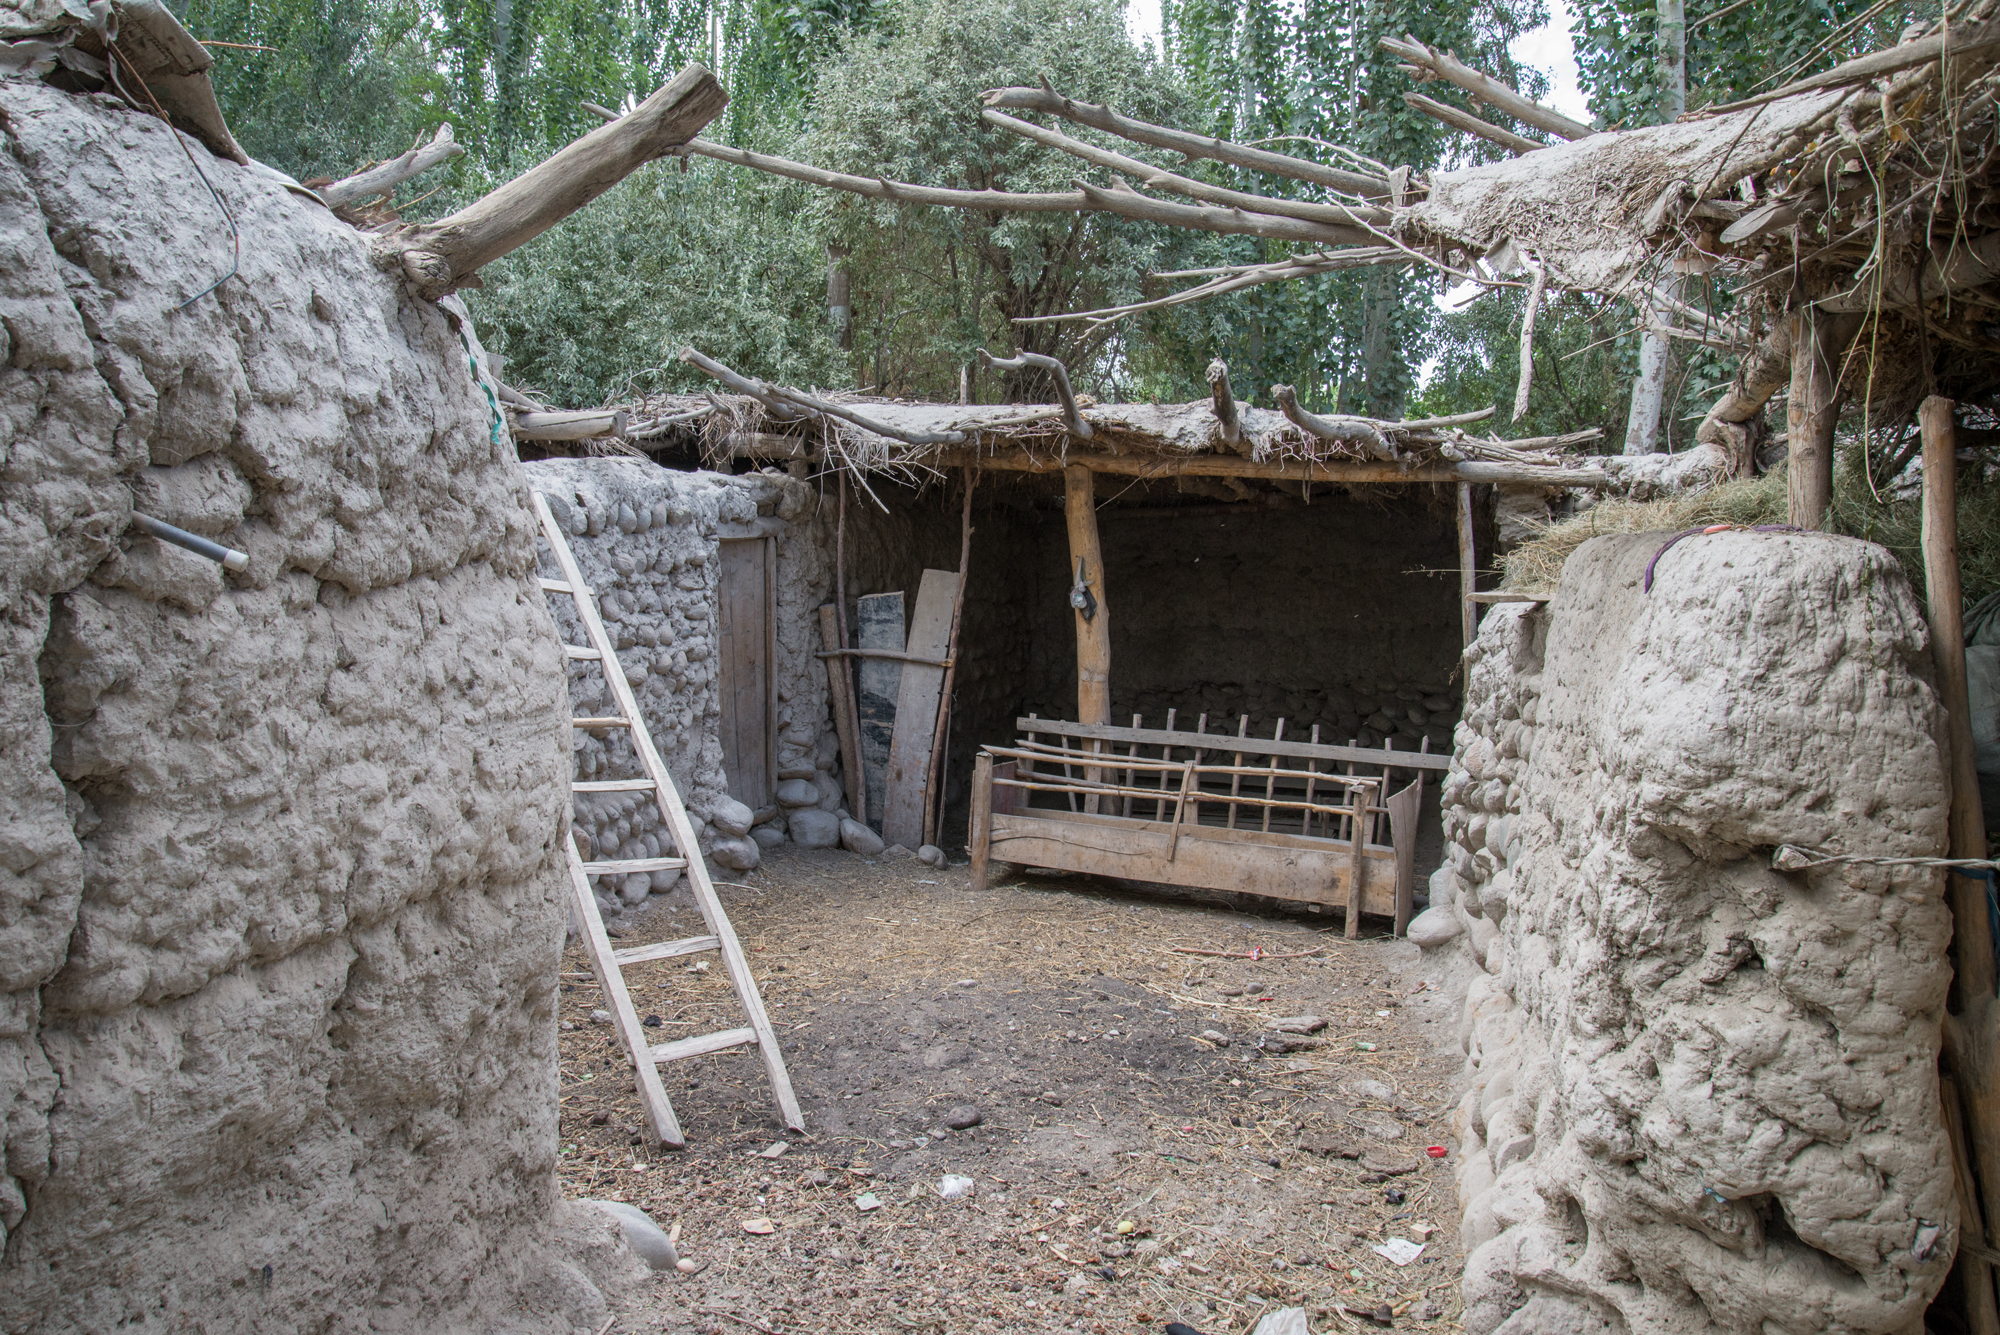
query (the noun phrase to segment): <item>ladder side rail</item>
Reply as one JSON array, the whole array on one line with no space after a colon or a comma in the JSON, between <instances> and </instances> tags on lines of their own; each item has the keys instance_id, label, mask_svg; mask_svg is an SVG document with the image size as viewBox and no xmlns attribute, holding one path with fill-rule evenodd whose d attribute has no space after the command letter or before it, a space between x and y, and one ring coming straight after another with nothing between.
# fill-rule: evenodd
<instances>
[{"instance_id":1,"label":"ladder side rail","mask_svg":"<svg viewBox=\"0 0 2000 1335\"><path fill-rule=\"evenodd\" d=\"M628 732L644 770L657 786L656 795L678 852L687 860L686 874L711 934L717 937L725 966L749 1024L758 1036L758 1046L785 1127L802 1132L803 1119L758 989L736 935L715 894L691 821L668 771L657 752L593 600L581 591L587 588L578 565L543 496L534 491L533 500L547 539L566 580L574 587L577 610L591 644L600 651L606 683L631 726Z\"/></svg>"},{"instance_id":2,"label":"ladder side rail","mask_svg":"<svg viewBox=\"0 0 2000 1335\"><path fill-rule=\"evenodd\" d=\"M586 952L612 1015L613 1023L635 1066L639 1092L657 1141L667 1146L682 1149L686 1141L656 1066L650 1057L650 1047L626 986L573 839L565 831L564 840L575 911L582 925Z\"/></svg>"}]
</instances>

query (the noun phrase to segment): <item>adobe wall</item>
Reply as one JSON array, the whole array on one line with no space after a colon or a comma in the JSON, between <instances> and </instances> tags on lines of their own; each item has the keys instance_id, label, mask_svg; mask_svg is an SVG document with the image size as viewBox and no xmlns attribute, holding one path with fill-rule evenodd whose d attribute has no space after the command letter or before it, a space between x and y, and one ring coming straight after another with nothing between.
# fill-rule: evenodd
<instances>
[{"instance_id":1,"label":"adobe wall","mask_svg":"<svg viewBox=\"0 0 2000 1335\"><path fill-rule=\"evenodd\" d=\"M563 935L567 731L556 643L539 589L524 479L486 391L471 375L469 332L372 265L366 240L269 174L192 150L241 227L241 273L182 309L231 265L229 234L182 147L158 120L15 79L0 83L0 406L8 449L0 472L0 996L0 1239L0 1328L13 1332L595 1330L607 1311L597 1288L557 1247L555 977ZM133 507L249 552L242 576L129 530Z\"/></svg>"},{"instance_id":2,"label":"adobe wall","mask_svg":"<svg viewBox=\"0 0 2000 1335\"><path fill-rule=\"evenodd\" d=\"M1666 534L1595 538L1572 555L1550 606L1493 608L1467 661L1467 706L1444 796L1448 857L1411 937L1477 965L1464 1012L1467 1092L1456 1119L1468 1333L1605 1332L1915 1332L1956 1248L1957 1212L1935 1081L1950 924L1937 871L1844 864L1791 875L1772 869L1780 843L1893 859L1943 854L1948 796L1924 621L1896 562L1878 546L1824 535L1727 533L1685 540L1661 558L1650 595L1641 578Z\"/></svg>"}]
</instances>

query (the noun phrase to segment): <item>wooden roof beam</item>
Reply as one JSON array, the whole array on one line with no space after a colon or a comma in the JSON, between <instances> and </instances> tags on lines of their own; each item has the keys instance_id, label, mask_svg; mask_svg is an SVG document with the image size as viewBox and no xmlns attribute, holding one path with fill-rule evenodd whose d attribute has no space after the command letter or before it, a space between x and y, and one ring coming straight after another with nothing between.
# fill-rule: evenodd
<instances>
[{"instance_id":1,"label":"wooden roof beam","mask_svg":"<svg viewBox=\"0 0 2000 1335\"><path fill-rule=\"evenodd\" d=\"M925 461L940 466L970 466L996 471L1041 473L1059 472L1066 466L1083 466L1095 472L1151 479L1184 476L1239 478L1249 480L1354 483L1399 483L1466 482L1591 489L1610 487L1613 478L1601 469L1548 467L1480 462L1441 463L1407 468L1384 462L1253 461L1234 455L1167 456L1131 454L1119 455L1071 452L1066 459L1015 449L986 454L975 450L949 450Z\"/></svg>"}]
</instances>

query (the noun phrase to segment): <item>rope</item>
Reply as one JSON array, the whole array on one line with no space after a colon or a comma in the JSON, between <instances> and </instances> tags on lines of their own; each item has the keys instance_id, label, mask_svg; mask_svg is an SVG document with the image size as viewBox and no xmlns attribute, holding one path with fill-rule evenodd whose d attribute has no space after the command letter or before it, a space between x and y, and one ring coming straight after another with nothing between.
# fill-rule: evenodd
<instances>
[{"instance_id":1,"label":"rope","mask_svg":"<svg viewBox=\"0 0 2000 1335\"><path fill-rule=\"evenodd\" d=\"M1694 526L1676 533L1658 548L1646 565L1643 580L1643 590L1648 594L1653 586L1656 565L1660 559L1673 547L1684 539L1695 535L1706 535L1729 531L1743 531L1764 533L1779 532L1800 532L1805 531L1791 524L1771 524L1748 526L1729 523L1718 523L1702 526Z\"/></svg>"},{"instance_id":2,"label":"rope","mask_svg":"<svg viewBox=\"0 0 2000 1335\"><path fill-rule=\"evenodd\" d=\"M1961 859L1926 857L1897 858L1834 854L1782 844L1772 857L1775 870L1790 872L1838 864L1885 866L1943 867L1956 875L1984 882L1986 905L1996 957L2000 957L2000 873L2000 862L1992 859Z\"/></svg>"}]
</instances>

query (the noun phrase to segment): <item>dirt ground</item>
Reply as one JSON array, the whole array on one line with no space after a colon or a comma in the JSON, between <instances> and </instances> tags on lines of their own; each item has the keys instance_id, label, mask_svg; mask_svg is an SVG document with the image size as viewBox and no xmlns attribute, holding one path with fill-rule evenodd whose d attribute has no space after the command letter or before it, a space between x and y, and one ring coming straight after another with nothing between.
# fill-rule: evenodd
<instances>
[{"instance_id":1,"label":"dirt ground","mask_svg":"<svg viewBox=\"0 0 2000 1335\"><path fill-rule=\"evenodd\" d=\"M624 1305L613 1330L685 1332L1156 1332L1176 1320L1213 1335L1246 1332L1273 1307L1304 1306L1315 1330L1456 1330L1460 1266L1450 1162L1426 1151L1446 1144L1457 1013L1409 944L1381 933L1347 943L1337 918L1250 911L1060 874L1022 874L975 895L966 868L793 850L720 892L759 978L808 1125L805 1136L782 1134L756 1054L720 1054L667 1065L662 1074L690 1146L656 1156L641 1143L637 1095L581 949L572 943L563 974L562 1180L566 1195L628 1201L681 1228L680 1254L706 1267L692 1277L666 1273ZM716 956L639 965L628 970L638 1011L662 1040L741 1024ZM680 893L613 929L629 944L695 934L699 921ZM1269 1030L1270 1019L1312 1015L1328 1023L1309 1038ZM1372 1250L1394 1238L1423 1243L1421 1256L1401 1266ZM969 1197L943 1199L944 1174L973 1179ZM953 1131L946 1122L969 1106L979 1123ZM1266 951L1264 960L1181 953Z\"/></svg>"}]
</instances>

